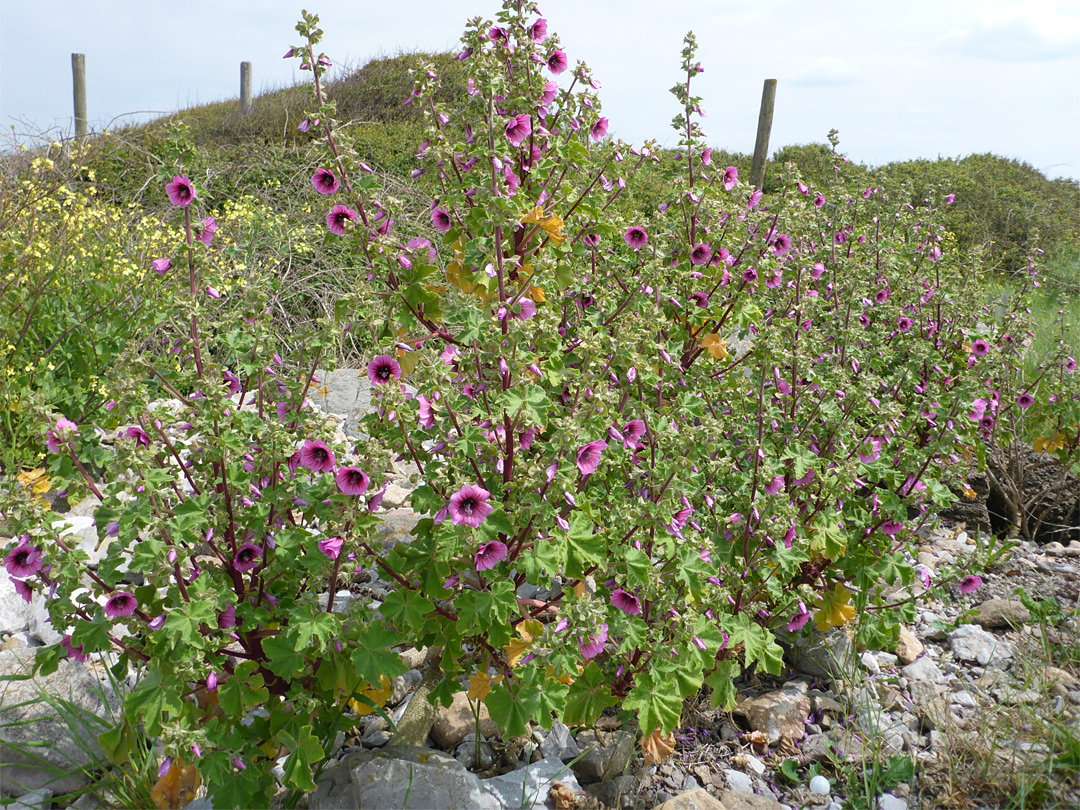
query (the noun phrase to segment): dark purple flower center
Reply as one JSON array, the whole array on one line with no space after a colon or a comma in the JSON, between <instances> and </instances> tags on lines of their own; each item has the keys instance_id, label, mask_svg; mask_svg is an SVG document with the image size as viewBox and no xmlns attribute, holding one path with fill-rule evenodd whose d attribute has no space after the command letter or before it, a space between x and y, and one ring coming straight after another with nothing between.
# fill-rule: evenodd
<instances>
[{"instance_id":1,"label":"dark purple flower center","mask_svg":"<svg viewBox=\"0 0 1080 810\"><path fill-rule=\"evenodd\" d=\"M471 515L478 505L476 499L471 497L468 497L461 500L459 504L459 510L466 515Z\"/></svg>"},{"instance_id":2,"label":"dark purple flower center","mask_svg":"<svg viewBox=\"0 0 1080 810\"><path fill-rule=\"evenodd\" d=\"M114 610L118 611L122 611L126 610L130 607L131 597L124 595L115 596L111 601L111 605Z\"/></svg>"},{"instance_id":3,"label":"dark purple flower center","mask_svg":"<svg viewBox=\"0 0 1080 810\"><path fill-rule=\"evenodd\" d=\"M389 381L392 375L392 370L388 364L380 364L375 371L375 376L382 381Z\"/></svg>"},{"instance_id":4,"label":"dark purple flower center","mask_svg":"<svg viewBox=\"0 0 1080 810\"><path fill-rule=\"evenodd\" d=\"M238 561L242 563L249 563L254 559L255 549L250 547L245 547L240 550L237 555Z\"/></svg>"},{"instance_id":5,"label":"dark purple flower center","mask_svg":"<svg viewBox=\"0 0 1080 810\"><path fill-rule=\"evenodd\" d=\"M348 483L353 486L363 486L363 473L358 470L350 470L346 476Z\"/></svg>"},{"instance_id":6,"label":"dark purple flower center","mask_svg":"<svg viewBox=\"0 0 1080 810\"><path fill-rule=\"evenodd\" d=\"M313 457L316 463L321 465L327 462L329 458L328 452L324 449L320 447L316 447L312 449Z\"/></svg>"},{"instance_id":7,"label":"dark purple flower center","mask_svg":"<svg viewBox=\"0 0 1080 810\"><path fill-rule=\"evenodd\" d=\"M14 560L16 566L24 566L28 564L30 553L30 549L16 552Z\"/></svg>"}]
</instances>

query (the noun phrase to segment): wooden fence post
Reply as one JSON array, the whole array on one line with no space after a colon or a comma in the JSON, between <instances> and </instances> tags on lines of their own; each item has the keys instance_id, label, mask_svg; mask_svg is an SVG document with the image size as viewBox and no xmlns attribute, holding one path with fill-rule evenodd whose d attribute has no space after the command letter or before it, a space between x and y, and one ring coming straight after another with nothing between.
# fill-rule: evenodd
<instances>
[{"instance_id":1,"label":"wooden fence post","mask_svg":"<svg viewBox=\"0 0 1080 810\"><path fill-rule=\"evenodd\" d=\"M761 101L757 133L749 183L756 189L762 188L768 152L777 80L768 78L764 83Z\"/></svg>"},{"instance_id":2,"label":"wooden fence post","mask_svg":"<svg viewBox=\"0 0 1080 810\"><path fill-rule=\"evenodd\" d=\"M241 114L246 114L250 112L252 104L252 63L249 61L243 61L240 67L241 86L240 97L240 108Z\"/></svg>"},{"instance_id":3,"label":"wooden fence post","mask_svg":"<svg viewBox=\"0 0 1080 810\"><path fill-rule=\"evenodd\" d=\"M73 81L73 95L74 117L75 137L78 142L86 141L87 133L86 77L85 66L85 54L72 53L71 58Z\"/></svg>"}]
</instances>

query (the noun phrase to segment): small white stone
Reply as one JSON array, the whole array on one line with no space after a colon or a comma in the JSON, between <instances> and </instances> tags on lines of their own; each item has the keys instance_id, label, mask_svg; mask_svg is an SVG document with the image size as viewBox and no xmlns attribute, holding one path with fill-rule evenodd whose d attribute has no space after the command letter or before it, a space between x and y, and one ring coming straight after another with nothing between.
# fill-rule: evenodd
<instances>
[{"instance_id":1,"label":"small white stone","mask_svg":"<svg viewBox=\"0 0 1080 810\"><path fill-rule=\"evenodd\" d=\"M828 795L831 790L831 786L829 780L825 777L821 775L816 775L810 781L810 791L817 795Z\"/></svg>"}]
</instances>

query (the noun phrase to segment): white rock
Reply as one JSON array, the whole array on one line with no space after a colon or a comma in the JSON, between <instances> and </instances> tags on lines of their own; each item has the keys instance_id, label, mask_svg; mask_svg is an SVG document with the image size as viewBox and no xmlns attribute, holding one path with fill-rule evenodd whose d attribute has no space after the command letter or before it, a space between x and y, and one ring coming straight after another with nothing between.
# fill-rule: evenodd
<instances>
[{"instance_id":1,"label":"white rock","mask_svg":"<svg viewBox=\"0 0 1080 810\"><path fill-rule=\"evenodd\" d=\"M876 657L872 652L868 651L862 654L860 658L860 663L862 667L872 675L879 675L881 671L880 666Z\"/></svg>"},{"instance_id":2,"label":"white rock","mask_svg":"<svg viewBox=\"0 0 1080 810\"><path fill-rule=\"evenodd\" d=\"M765 772L766 768L765 764L755 756L750 754L744 754L748 767L755 772L758 776L762 776Z\"/></svg>"},{"instance_id":3,"label":"white rock","mask_svg":"<svg viewBox=\"0 0 1080 810\"><path fill-rule=\"evenodd\" d=\"M14 585L6 572L1 572L0 577L0 633L7 634L15 634L26 630L29 626L32 608L16 591Z\"/></svg>"},{"instance_id":4,"label":"white rock","mask_svg":"<svg viewBox=\"0 0 1080 810\"><path fill-rule=\"evenodd\" d=\"M878 796L877 806L878 810L907 810L907 802L904 800L887 793Z\"/></svg>"},{"instance_id":5,"label":"white rock","mask_svg":"<svg viewBox=\"0 0 1080 810\"><path fill-rule=\"evenodd\" d=\"M901 671L905 678L911 681L927 681L933 683L943 683L944 677L941 671L935 663L927 657L923 657L904 667Z\"/></svg>"},{"instance_id":6,"label":"white rock","mask_svg":"<svg viewBox=\"0 0 1080 810\"><path fill-rule=\"evenodd\" d=\"M751 778L748 774L732 769L725 769L723 773L731 790L753 793L753 783Z\"/></svg>"},{"instance_id":7,"label":"white rock","mask_svg":"<svg viewBox=\"0 0 1080 810\"><path fill-rule=\"evenodd\" d=\"M977 661L980 665L1003 668L1014 655L1014 650L1010 643L999 639L974 624L965 624L950 633L948 637L952 651L957 658L966 661Z\"/></svg>"},{"instance_id":8,"label":"white rock","mask_svg":"<svg viewBox=\"0 0 1080 810\"><path fill-rule=\"evenodd\" d=\"M809 786L811 792L817 795L828 795L831 791L831 784L826 776L818 775L811 779Z\"/></svg>"}]
</instances>

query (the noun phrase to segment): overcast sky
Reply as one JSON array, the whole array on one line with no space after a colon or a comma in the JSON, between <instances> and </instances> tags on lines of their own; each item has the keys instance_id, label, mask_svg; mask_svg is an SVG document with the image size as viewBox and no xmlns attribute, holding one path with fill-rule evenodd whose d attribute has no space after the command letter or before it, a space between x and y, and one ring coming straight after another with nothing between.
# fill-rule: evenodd
<instances>
[{"instance_id":1,"label":"overcast sky","mask_svg":"<svg viewBox=\"0 0 1080 810\"><path fill-rule=\"evenodd\" d=\"M829 129L839 129L841 150L854 160L875 165L894 160L989 152L1026 161L1052 177L1080 178L1080 0L616 0L543 0L539 5L572 62L584 59L604 86L600 96L613 134L637 145L650 137L674 144L670 121L678 106L667 90L677 81L682 36L693 29L706 71L695 84L707 114L704 127L712 146L751 153L763 79L778 79L772 146L825 141ZM305 77L280 56L298 39L293 29L302 0L0 0L0 125L25 133L53 128L69 135L72 130L70 53L86 53L89 120L94 130L239 94L239 62L252 60L256 93ZM325 51L339 64L361 64L372 57L407 50L455 50L467 17L495 15L498 0L305 0L322 19Z\"/></svg>"}]
</instances>

